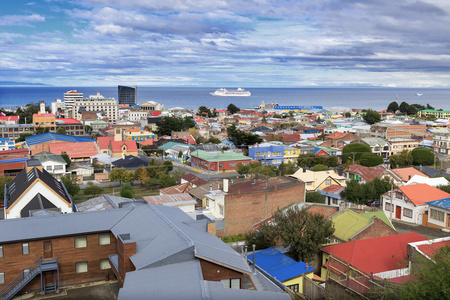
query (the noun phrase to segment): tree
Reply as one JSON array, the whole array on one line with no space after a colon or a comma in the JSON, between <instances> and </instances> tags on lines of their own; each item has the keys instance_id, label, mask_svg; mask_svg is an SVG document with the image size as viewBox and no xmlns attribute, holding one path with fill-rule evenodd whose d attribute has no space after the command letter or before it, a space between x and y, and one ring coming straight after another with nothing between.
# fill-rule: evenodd
<instances>
[{"instance_id":1,"label":"tree","mask_svg":"<svg viewBox=\"0 0 450 300\"><path fill-rule=\"evenodd\" d=\"M58 134L64 134L65 136L66 132L66 129L63 127L61 127L57 129L56 132Z\"/></svg>"},{"instance_id":2,"label":"tree","mask_svg":"<svg viewBox=\"0 0 450 300\"><path fill-rule=\"evenodd\" d=\"M381 116L380 115L377 111L370 109L368 109L364 115L363 118L368 124L373 124L378 122L381 120Z\"/></svg>"},{"instance_id":3,"label":"tree","mask_svg":"<svg viewBox=\"0 0 450 300\"><path fill-rule=\"evenodd\" d=\"M214 117L216 116L215 108L213 111L205 106L200 106L198 110L198 111L197 115L201 116Z\"/></svg>"},{"instance_id":4,"label":"tree","mask_svg":"<svg viewBox=\"0 0 450 300\"><path fill-rule=\"evenodd\" d=\"M245 237L246 244L249 249L253 249L252 248L253 243L256 247L254 248L257 250L265 249L276 245L276 239L278 234L276 229L274 225L269 224L264 222L259 225L259 231L251 231L246 234Z\"/></svg>"},{"instance_id":5,"label":"tree","mask_svg":"<svg viewBox=\"0 0 450 300\"><path fill-rule=\"evenodd\" d=\"M403 113L407 113L408 107L409 109L409 104L405 102L402 102L399 107L399 110Z\"/></svg>"},{"instance_id":6,"label":"tree","mask_svg":"<svg viewBox=\"0 0 450 300\"><path fill-rule=\"evenodd\" d=\"M399 106L397 102L395 101L393 102L391 102L388 106L387 111L390 112L395 113L399 108Z\"/></svg>"},{"instance_id":7,"label":"tree","mask_svg":"<svg viewBox=\"0 0 450 300\"><path fill-rule=\"evenodd\" d=\"M312 168L313 173L314 172L316 172L329 170L329 169L326 165L322 164L318 164L316 165Z\"/></svg>"},{"instance_id":8,"label":"tree","mask_svg":"<svg viewBox=\"0 0 450 300\"><path fill-rule=\"evenodd\" d=\"M131 185L128 183L127 183L121 188L120 192L120 196L126 198L133 198L134 196L134 192Z\"/></svg>"},{"instance_id":9,"label":"tree","mask_svg":"<svg viewBox=\"0 0 450 300\"><path fill-rule=\"evenodd\" d=\"M181 177L185 175L186 174L185 170L184 170L180 168L181 169L174 170L171 172L171 176L174 178L177 183L179 183L181 179Z\"/></svg>"},{"instance_id":10,"label":"tree","mask_svg":"<svg viewBox=\"0 0 450 300\"><path fill-rule=\"evenodd\" d=\"M221 142L222 141L218 138L213 136L211 136L203 143L207 143L220 144Z\"/></svg>"},{"instance_id":11,"label":"tree","mask_svg":"<svg viewBox=\"0 0 450 300\"><path fill-rule=\"evenodd\" d=\"M125 182L129 183L133 182L134 178L134 174L133 171L129 170L127 170L123 173L122 177L122 181Z\"/></svg>"},{"instance_id":12,"label":"tree","mask_svg":"<svg viewBox=\"0 0 450 300\"><path fill-rule=\"evenodd\" d=\"M23 133L21 134L20 135L18 139L17 138L15 142L17 143L22 142L26 140L26 137L34 135L31 133Z\"/></svg>"},{"instance_id":13,"label":"tree","mask_svg":"<svg viewBox=\"0 0 450 300\"><path fill-rule=\"evenodd\" d=\"M367 204L369 200L379 200L382 194L390 190L393 186L391 182L386 179L375 178L371 181L366 183L359 184L356 180L352 180L348 182L344 190L341 194L341 197L346 198L348 201L360 204Z\"/></svg>"},{"instance_id":14,"label":"tree","mask_svg":"<svg viewBox=\"0 0 450 300\"><path fill-rule=\"evenodd\" d=\"M363 153L360 158L360 164L367 167L372 167L377 166L384 163L384 161L383 157L380 156L372 153Z\"/></svg>"},{"instance_id":15,"label":"tree","mask_svg":"<svg viewBox=\"0 0 450 300\"><path fill-rule=\"evenodd\" d=\"M35 128L35 134L37 135L49 132L49 128L47 127L41 127L39 126Z\"/></svg>"},{"instance_id":16,"label":"tree","mask_svg":"<svg viewBox=\"0 0 450 300\"><path fill-rule=\"evenodd\" d=\"M149 178L148 173L145 167L140 166L134 173L134 180L140 181L141 185L145 184L145 183L148 179Z\"/></svg>"},{"instance_id":17,"label":"tree","mask_svg":"<svg viewBox=\"0 0 450 300\"><path fill-rule=\"evenodd\" d=\"M306 195L306 202L319 203L325 204L325 198L321 193L317 192L307 192Z\"/></svg>"},{"instance_id":18,"label":"tree","mask_svg":"<svg viewBox=\"0 0 450 300\"><path fill-rule=\"evenodd\" d=\"M274 215L274 222L283 246L289 249L288 253L290 257L298 261L310 262L319 251L321 246L326 243L326 241L334 232L333 224L331 220L327 220L322 214L310 214L305 208L299 209L297 205L284 212L278 210Z\"/></svg>"},{"instance_id":19,"label":"tree","mask_svg":"<svg viewBox=\"0 0 450 300\"><path fill-rule=\"evenodd\" d=\"M345 112L344 116L346 117L344 118L351 118L351 116L352 116L350 112Z\"/></svg>"},{"instance_id":20,"label":"tree","mask_svg":"<svg viewBox=\"0 0 450 300\"><path fill-rule=\"evenodd\" d=\"M440 185L442 186L438 186L437 188L448 193L450 193L450 185Z\"/></svg>"},{"instance_id":21,"label":"tree","mask_svg":"<svg viewBox=\"0 0 450 300\"><path fill-rule=\"evenodd\" d=\"M277 174L281 176L290 175L295 173L295 164L292 162L289 162L285 163L281 163L278 167L278 169Z\"/></svg>"},{"instance_id":22,"label":"tree","mask_svg":"<svg viewBox=\"0 0 450 300\"><path fill-rule=\"evenodd\" d=\"M233 104L231 102L227 107L227 109L230 114L234 114L240 111L240 108L239 108Z\"/></svg>"},{"instance_id":23,"label":"tree","mask_svg":"<svg viewBox=\"0 0 450 300\"><path fill-rule=\"evenodd\" d=\"M432 150L428 148L420 147L413 149L411 152L413 159L413 164L417 166L418 165L432 165L434 164L435 156Z\"/></svg>"},{"instance_id":24,"label":"tree","mask_svg":"<svg viewBox=\"0 0 450 300\"><path fill-rule=\"evenodd\" d=\"M9 176L2 176L4 177L0 177L0 203L3 203L4 201L4 197L5 185L9 184L14 178Z\"/></svg>"},{"instance_id":25,"label":"tree","mask_svg":"<svg viewBox=\"0 0 450 300\"><path fill-rule=\"evenodd\" d=\"M122 181L124 181L124 174L128 171L124 168L114 168L114 169L110 171L109 176L110 181L119 181L120 183L120 185L122 185Z\"/></svg>"},{"instance_id":26,"label":"tree","mask_svg":"<svg viewBox=\"0 0 450 300\"><path fill-rule=\"evenodd\" d=\"M437 300L444 299L449 299L450 283L450 246L444 246L432 255L432 260L416 252L411 268L411 272L407 282L400 284L393 284L386 280L386 286L375 289L371 298L388 299L404 299L408 300L419 299Z\"/></svg>"},{"instance_id":27,"label":"tree","mask_svg":"<svg viewBox=\"0 0 450 300\"><path fill-rule=\"evenodd\" d=\"M72 174L66 174L61 177L61 180L65 187L67 191L72 197L76 195L80 191L80 187L78 183L78 179L76 175Z\"/></svg>"},{"instance_id":28,"label":"tree","mask_svg":"<svg viewBox=\"0 0 450 300\"><path fill-rule=\"evenodd\" d=\"M191 118L187 117L183 118L183 119L179 117L164 117L163 119L156 122L157 128L155 132L159 135L171 135L172 131L183 131L183 130L195 127L195 123Z\"/></svg>"},{"instance_id":29,"label":"tree","mask_svg":"<svg viewBox=\"0 0 450 300\"><path fill-rule=\"evenodd\" d=\"M40 110L40 105L41 104L32 102L26 105L23 110L19 108L20 109L17 109L16 113L19 117L19 123L22 124L28 123L28 124L32 123L33 118L33 114L37 114Z\"/></svg>"},{"instance_id":30,"label":"tree","mask_svg":"<svg viewBox=\"0 0 450 300\"><path fill-rule=\"evenodd\" d=\"M71 159L70 158L66 152L62 152L61 154L62 158L66 161L66 166L67 168L70 167L71 163Z\"/></svg>"},{"instance_id":31,"label":"tree","mask_svg":"<svg viewBox=\"0 0 450 300\"><path fill-rule=\"evenodd\" d=\"M389 162L391 166L392 167L394 168L399 167L404 167L411 166L413 163L413 157L411 151L405 150L403 150L400 154L392 155L389 158Z\"/></svg>"},{"instance_id":32,"label":"tree","mask_svg":"<svg viewBox=\"0 0 450 300\"><path fill-rule=\"evenodd\" d=\"M227 128L228 138L237 146L243 145L247 146L249 145L253 145L257 143L261 143L263 141L258 135L249 133L236 129L235 125L233 123L231 126Z\"/></svg>"},{"instance_id":33,"label":"tree","mask_svg":"<svg viewBox=\"0 0 450 300\"><path fill-rule=\"evenodd\" d=\"M173 163L171 161L165 160L167 161L164 161L163 166L164 164L166 171L167 169L166 173L171 172L173 169Z\"/></svg>"},{"instance_id":34,"label":"tree","mask_svg":"<svg viewBox=\"0 0 450 300\"><path fill-rule=\"evenodd\" d=\"M178 184L177 183L174 177L171 176L167 174L164 174L159 177L159 183L161 186L163 188L171 186Z\"/></svg>"},{"instance_id":35,"label":"tree","mask_svg":"<svg viewBox=\"0 0 450 300\"><path fill-rule=\"evenodd\" d=\"M92 132L92 127L88 125L84 125L86 126L84 128L86 133L89 134Z\"/></svg>"},{"instance_id":36,"label":"tree","mask_svg":"<svg viewBox=\"0 0 450 300\"><path fill-rule=\"evenodd\" d=\"M83 192L85 196L86 195L90 195L95 196L102 194L104 191L104 189L102 187L93 185L90 185L85 188Z\"/></svg>"},{"instance_id":37,"label":"tree","mask_svg":"<svg viewBox=\"0 0 450 300\"><path fill-rule=\"evenodd\" d=\"M299 167L310 168L314 167L316 165L320 164L325 165L329 167L336 167L338 164L338 158L335 156L319 156L312 153L309 153L305 154L300 154L298 159L297 160L297 164Z\"/></svg>"},{"instance_id":38,"label":"tree","mask_svg":"<svg viewBox=\"0 0 450 300\"><path fill-rule=\"evenodd\" d=\"M360 160L361 155L364 153L372 153L371 149L368 145L364 144L357 143L353 143L345 146L343 149L342 161L344 164L353 163Z\"/></svg>"}]
</instances>

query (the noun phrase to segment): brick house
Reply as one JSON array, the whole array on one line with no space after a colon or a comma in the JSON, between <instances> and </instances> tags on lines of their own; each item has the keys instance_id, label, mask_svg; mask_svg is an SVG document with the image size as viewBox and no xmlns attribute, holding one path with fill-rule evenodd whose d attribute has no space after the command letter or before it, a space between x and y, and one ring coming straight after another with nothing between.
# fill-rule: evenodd
<instances>
[{"instance_id":1,"label":"brick house","mask_svg":"<svg viewBox=\"0 0 450 300\"><path fill-rule=\"evenodd\" d=\"M242 290L244 274L251 276L251 270L243 257L217 238L206 232L207 225L206 220L195 221L177 208L152 205L132 205L124 208L72 214L62 214L44 218L28 218L0 221L0 243L1 247L0 270L0 284L7 288L1 296L13 296L7 292L12 291L15 285L21 291L40 290L45 293L51 284L56 291L62 286L103 280L114 275L118 280L120 290L118 299L142 299L154 294L163 299L183 298L188 299L210 299L218 295L228 298L267 299L290 299L286 293ZM164 283L172 283L170 290ZM211 297L205 298L205 293Z\"/></svg>"},{"instance_id":2,"label":"brick house","mask_svg":"<svg viewBox=\"0 0 450 300\"><path fill-rule=\"evenodd\" d=\"M251 158L238 153L224 151L226 152L215 151L217 152L208 152L201 150L196 150L190 153L191 157L191 163L192 167L207 170L219 172L224 172L233 170L237 170L238 163L246 164L252 162Z\"/></svg>"}]
</instances>

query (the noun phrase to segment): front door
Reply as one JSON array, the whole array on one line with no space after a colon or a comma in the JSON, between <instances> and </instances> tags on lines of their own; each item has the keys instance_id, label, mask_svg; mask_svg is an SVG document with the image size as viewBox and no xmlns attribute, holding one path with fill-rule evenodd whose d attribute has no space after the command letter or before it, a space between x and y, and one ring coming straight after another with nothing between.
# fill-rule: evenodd
<instances>
[{"instance_id":1,"label":"front door","mask_svg":"<svg viewBox=\"0 0 450 300\"><path fill-rule=\"evenodd\" d=\"M51 241L45 241L44 244L44 259L53 258L52 251L52 245Z\"/></svg>"},{"instance_id":2,"label":"front door","mask_svg":"<svg viewBox=\"0 0 450 300\"><path fill-rule=\"evenodd\" d=\"M447 228L450 228L450 214L447 213Z\"/></svg>"},{"instance_id":3,"label":"front door","mask_svg":"<svg viewBox=\"0 0 450 300\"><path fill-rule=\"evenodd\" d=\"M401 219L401 208L400 206L396 206L396 219Z\"/></svg>"}]
</instances>

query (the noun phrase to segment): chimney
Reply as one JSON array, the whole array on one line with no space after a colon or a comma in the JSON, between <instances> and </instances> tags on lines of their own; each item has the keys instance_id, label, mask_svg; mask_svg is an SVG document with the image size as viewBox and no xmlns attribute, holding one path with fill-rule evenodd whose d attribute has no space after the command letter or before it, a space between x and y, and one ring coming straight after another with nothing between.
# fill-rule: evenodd
<instances>
[{"instance_id":1,"label":"chimney","mask_svg":"<svg viewBox=\"0 0 450 300\"><path fill-rule=\"evenodd\" d=\"M252 245L253 249L253 275L256 275L255 260L255 251L256 245L254 244Z\"/></svg>"},{"instance_id":2,"label":"chimney","mask_svg":"<svg viewBox=\"0 0 450 300\"><path fill-rule=\"evenodd\" d=\"M303 168L303 173L306 173L306 168Z\"/></svg>"},{"instance_id":3,"label":"chimney","mask_svg":"<svg viewBox=\"0 0 450 300\"><path fill-rule=\"evenodd\" d=\"M408 180L410 180L411 179L411 175L408 175Z\"/></svg>"},{"instance_id":4,"label":"chimney","mask_svg":"<svg viewBox=\"0 0 450 300\"><path fill-rule=\"evenodd\" d=\"M212 184L210 184L209 189L209 191L212 191Z\"/></svg>"},{"instance_id":5,"label":"chimney","mask_svg":"<svg viewBox=\"0 0 450 300\"><path fill-rule=\"evenodd\" d=\"M228 193L228 188L229 180L226 178L224 178L223 181L223 191L226 193Z\"/></svg>"},{"instance_id":6,"label":"chimney","mask_svg":"<svg viewBox=\"0 0 450 300\"><path fill-rule=\"evenodd\" d=\"M306 270L308 270L309 266L308 262L307 264L306 262Z\"/></svg>"},{"instance_id":7,"label":"chimney","mask_svg":"<svg viewBox=\"0 0 450 300\"><path fill-rule=\"evenodd\" d=\"M420 163L420 171L422 171L422 165Z\"/></svg>"}]
</instances>

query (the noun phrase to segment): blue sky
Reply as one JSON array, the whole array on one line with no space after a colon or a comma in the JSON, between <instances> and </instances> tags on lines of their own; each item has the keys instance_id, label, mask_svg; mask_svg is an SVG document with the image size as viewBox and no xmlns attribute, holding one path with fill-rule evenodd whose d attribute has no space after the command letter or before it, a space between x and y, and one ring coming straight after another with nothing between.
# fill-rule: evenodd
<instances>
[{"instance_id":1,"label":"blue sky","mask_svg":"<svg viewBox=\"0 0 450 300\"><path fill-rule=\"evenodd\" d=\"M144 86L267 87L347 87L370 86L395 87L448 87L450 83L450 0L396 0L305 0L245 0L49 0L29 1L0 1L0 83L12 82L61 86L116 86L120 84Z\"/></svg>"}]
</instances>

